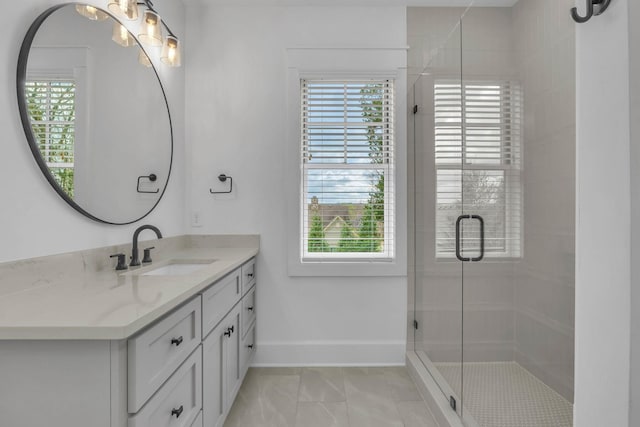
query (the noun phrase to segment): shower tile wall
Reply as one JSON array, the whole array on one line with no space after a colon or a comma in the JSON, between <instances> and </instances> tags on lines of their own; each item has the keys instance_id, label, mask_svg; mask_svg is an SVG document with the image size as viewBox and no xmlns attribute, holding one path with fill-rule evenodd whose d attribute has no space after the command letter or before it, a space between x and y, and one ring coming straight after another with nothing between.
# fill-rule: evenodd
<instances>
[{"instance_id":1,"label":"shower tile wall","mask_svg":"<svg viewBox=\"0 0 640 427\"><path fill-rule=\"evenodd\" d=\"M575 291L574 285L575 241L575 27L567 12L573 5L573 0L520 0L513 8L514 33L516 60L524 94L524 258L515 271L515 329L516 333L515 360L570 401L573 401L573 382Z\"/></svg>"}]
</instances>

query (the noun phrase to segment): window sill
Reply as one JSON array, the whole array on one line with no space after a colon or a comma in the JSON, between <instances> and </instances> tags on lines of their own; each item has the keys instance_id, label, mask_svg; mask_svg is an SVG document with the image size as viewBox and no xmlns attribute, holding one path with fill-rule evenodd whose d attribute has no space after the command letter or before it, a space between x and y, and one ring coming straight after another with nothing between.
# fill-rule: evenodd
<instances>
[{"instance_id":1,"label":"window sill","mask_svg":"<svg viewBox=\"0 0 640 427\"><path fill-rule=\"evenodd\" d=\"M300 260L289 262L288 269L288 275L291 277L309 277L313 276L324 277L374 277L378 276L389 277L403 277L407 276L406 264L400 262L396 259L388 259L384 260L368 260L348 261L344 260L336 261L304 261Z\"/></svg>"}]
</instances>

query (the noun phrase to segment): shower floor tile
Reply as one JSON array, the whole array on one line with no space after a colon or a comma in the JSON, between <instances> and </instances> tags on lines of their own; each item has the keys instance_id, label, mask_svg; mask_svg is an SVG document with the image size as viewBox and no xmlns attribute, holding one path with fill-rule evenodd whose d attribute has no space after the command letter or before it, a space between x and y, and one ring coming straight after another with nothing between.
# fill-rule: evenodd
<instances>
[{"instance_id":1,"label":"shower floor tile","mask_svg":"<svg viewBox=\"0 0 640 427\"><path fill-rule=\"evenodd\" d=\"M464 386L463 390L464 408L469 411L477 423L482 427L571 427L573 423L573 405L515 362L491 362L489 363L464 363ZM461 364L434 363L442 376L451 384L460 384Z\"/></svg>"}]
</instances>

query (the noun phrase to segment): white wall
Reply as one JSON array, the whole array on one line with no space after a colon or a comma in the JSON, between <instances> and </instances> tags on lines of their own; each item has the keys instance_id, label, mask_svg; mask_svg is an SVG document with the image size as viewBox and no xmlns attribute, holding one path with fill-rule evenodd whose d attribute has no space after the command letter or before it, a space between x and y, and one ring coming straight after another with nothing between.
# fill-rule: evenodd
<instances>
[{"instance_id":1,"label":"white wall","mask_svg":"<svg viewBox=\"0 0 640 427\"><path fill-rule=\"evenodd\" d=\"M188 6L187 63L187 130L189 174L187 183L191 199L189 217L197 213L203 225L189 229L194 233L257 233L261 235L261 249L259 259L258 364L404 363L406 330L406 277L372 278L294 278L287 275L287 226L286 222L287 180L284 161L287 130L287 73L286 48L295 47L406 47L405 7L334 8L330 7L217 7L209 5ZM216 178L222 172L234 177L234 193L226 196L211 196L208 188L225 189ZM404 93L399 93L397 103L404 106ZM398 227L406 227L405 220L398 222ZM400 176L406 173L401 164Z\"/></svg>"},{"instance_id":2,"label":"white wall","mask_svg":"<svg viewBox=\"0 0 640 427\"><path fill-rule=\"evenodd\" d=\"M628 0L615 0L605 14L577 27L577 207L576 256L576 337L574 425L581 427L628 426L629 409L630 265L630 184L629 166L630 144L629 101ZM580 8L584 6L584 1L575 1Z\"/></svg>"},{"instance_id":3,"label":"white wall","mask_svg":"<svg viewBox=\"0 0 640 427\"><path fill-rule=\"evenodd\" d=\"M19 49L28 28L34 19L47 8L63 1L29 0L4 5L0 20L4 36L0 42L3 67L0 71L0 112L3 131L3 166L0 170L0 181L2 188L2 207L0 211L0 262L109 245L129 241L133 231L140 223L127 226L108 226L87 219L68 206L53 190L44 178L32 156L22 129L16 98L16 70ZM159 72L167 91L174 125L175 150L174 167L167 192L155 211L141 223L154 223L168 236L182 234L184 230L183 216L185 197L183 192L184 182L184 68L176 69L160 68ZM157 9L180 37L184 33L184 9L181 2L160 0L154 3ZM107 0L95 0L94 4L105 6ZM157 50L155 60L160 56Z\"/></svg>"}]
</instances>

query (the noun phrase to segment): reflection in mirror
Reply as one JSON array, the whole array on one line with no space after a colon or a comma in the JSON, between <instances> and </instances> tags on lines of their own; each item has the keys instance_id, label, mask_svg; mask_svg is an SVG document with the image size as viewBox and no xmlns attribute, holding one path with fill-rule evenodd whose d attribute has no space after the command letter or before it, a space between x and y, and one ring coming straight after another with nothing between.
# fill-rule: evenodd
<instances>
[{"instance_id":1,"label":"reflection in mirror","mask_svg":"<svg viewBox=\"0 0 640 427\"><path fill-rule=\"evenodd\" d=\"M147 55L138 45L134 36L108 12L84 5L68 4L51 8L36 20L25 37L18 66L18 94L23 125L34 157L50 183L63 198L78 211L97 221L115 224L131 223L143 218L156 206L163 194L169 178L172 160L172 130L168 105L160 80ZM142 60L148 67L140 65L139 54ZM156 180L148 179L153 174Z\"/></svg>"}]
</instances>

